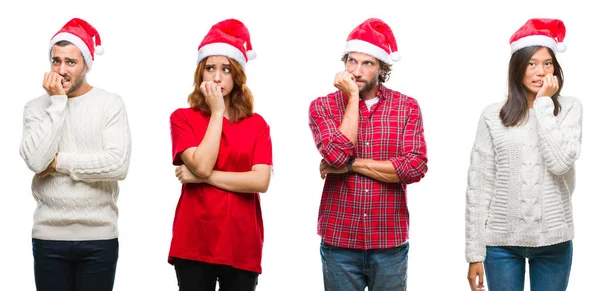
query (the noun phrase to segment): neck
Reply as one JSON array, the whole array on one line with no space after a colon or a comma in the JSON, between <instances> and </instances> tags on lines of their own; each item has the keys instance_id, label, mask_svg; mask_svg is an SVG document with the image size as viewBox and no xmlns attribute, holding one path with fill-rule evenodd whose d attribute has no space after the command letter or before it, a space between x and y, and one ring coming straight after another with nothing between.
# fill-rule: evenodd
<instances>
[{"instance_id":1,"label":"neck","mask_svg":"<svg viewBox=\"0 0 600 291\"><path fill-rule=\"evenodd\" d=\"M370 90L366 92L363 92L359 94L362 99L365 100L369 100L373 99L377 97L377 92L379 88L379 85L375 86Z\"/></svg>"},{"instance_id":2,"label":"neck","mask_svg":"<svg viewBox=\"0 0 600 291\"><path fill-rule=\"evenodd\" d=\"M78 89L68 94L67 95L68 98L73 98L81 96L89 92L93 87L86 82L84 82Z\"/></svg>"}]
</instances>

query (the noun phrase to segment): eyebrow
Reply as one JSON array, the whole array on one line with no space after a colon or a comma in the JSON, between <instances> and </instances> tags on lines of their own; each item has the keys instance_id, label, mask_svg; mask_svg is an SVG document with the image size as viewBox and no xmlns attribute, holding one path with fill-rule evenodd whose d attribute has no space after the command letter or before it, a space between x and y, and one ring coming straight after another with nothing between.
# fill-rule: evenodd
<instances>
[{"instance_id":1,"label":"eyebrow","mask_svg":"<svg viewBox=\"0 0 600 291\"><path fill-rule=\"evenodd\" d=\"M539 59L535 58L531 58L530 60L537 61L541 61ZM550 58L542 60L543 61L552 61L552 58Z\"/></svg>"},{"instance_id":2,"label":"eyebrow","mask_svg":"<svg viewBox=\"0 0 600 291\"><path fill-rule=\"evenodd\" d=\"M72 59L67 57L65 57L65 61L69 61L76 62L78 61L76 59ZM61 59L58 57L52 57L52 60L56 61L60 61Z\"/></svg>"}]
</instances>

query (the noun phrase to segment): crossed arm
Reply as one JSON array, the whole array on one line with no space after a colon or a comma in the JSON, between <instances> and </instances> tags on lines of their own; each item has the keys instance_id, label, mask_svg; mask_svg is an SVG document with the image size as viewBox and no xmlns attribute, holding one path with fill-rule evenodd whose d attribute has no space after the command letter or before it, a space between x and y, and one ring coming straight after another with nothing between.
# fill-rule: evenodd
<instances>
[{"instance_id":1,"label":"crossed arm","mask_svg":"<svg viewBox=\"0 0 600 291\"><path fill-rule=\"evenodd\" d=\"M270 182L271 172L271 165L258 163L252 166L250 171L241 172L219 171L214 169L219 151L222 132L222 115L217 114L213 114L210 118L201 142L197 147L187 147L193 142L185 141L185 150L177 154L183 163L176 168L175 173L176 176L182 184L195 183L205 183L227 191L242 193L263 193L267 191ZM171 118L172 130L175 142L183 141L189 136L194 135L190 131L189 123L182 114L173 114ZM265 128L259 140L268 142L255 145L255 150L260 150L271 151L270 145L269 128L265 124Z\"/></svg>"},{"instance_id":2,"label":"crossed arm","mask_svg":"<svg viewBox=\"0 0 600 291\"><path fill-rule=\"evenodd\" d=\"M423 177L427 169L426 144L424 138L421 111L415 100L407 104L409 112L403 131L402 144L397 156L387 160L377 160L356 158L352 164L353 172L384 182L396 183L401 182L407 184L417 182ZM342 122L338 129L335 125L335 121L325 113L322 104L313 101L310 110L310 125L317 147L323 158L320 165L320 171L322 179L328 174L342 174L348 172L348 163L354 155L354 145L356 141L356 135L357 127L351 129L355 131L348 135L343 126L345 120L358 120L358 109L351 106L351 102L347 105ZM351 146L343 141L353 142Z\"/></svg>"},{"instance_id":3,"label":"crossed arm","mask_svg":"<svg viewBox=\"0 0 600 291\"><path fill-rule=\"evenodd\" d=\"M102 134L102 151L91 153L59 152L58 147L65 118L65 112L67 101L67 95L50 96L48 105L31 103L25 107L23 133L20 149L21 155L30 169L42 179L55 171L70 176L73 180L88 182L111 180L121 180L125 178L128 170L131 144L130 135L125 108L120 97L115 98L105 109L105 124Z\"/></svg>"}]
</instances>

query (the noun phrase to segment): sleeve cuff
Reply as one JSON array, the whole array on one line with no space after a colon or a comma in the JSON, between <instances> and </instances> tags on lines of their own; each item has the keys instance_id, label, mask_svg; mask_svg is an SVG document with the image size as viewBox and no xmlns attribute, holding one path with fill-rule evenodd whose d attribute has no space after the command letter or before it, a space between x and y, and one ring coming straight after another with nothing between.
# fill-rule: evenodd
<instances>
[{"instance_id":1,"label":"sleeve cuff","mask_svg":"<svg viewBox=\"0 0 600 291\"><path fill-rule=\"evenodd\" d=\"M74 154L59 152L57 158L56 171L63 174L70 174L72 170L72 166L74 158Z\"/></svg>"},{"instance_id":2,"label":"sleeve cuff","mask_svg":"<svg viewBox=\"0 0 600 291\"><path fill-rule=\"evenodd\" d=\"M551 98L549 97L542 97L540 98L536 98L534 101L533 107L534 111L539 112L550 111L551 114L553 114L554 108L554 104Z\"/></svg>"}]
</instances>

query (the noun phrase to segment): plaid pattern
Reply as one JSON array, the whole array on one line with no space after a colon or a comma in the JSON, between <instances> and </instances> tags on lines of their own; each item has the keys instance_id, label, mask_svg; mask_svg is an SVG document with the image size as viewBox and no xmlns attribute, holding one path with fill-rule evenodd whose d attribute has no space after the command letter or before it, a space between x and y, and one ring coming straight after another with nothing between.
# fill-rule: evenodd
<instances>
[{"instance_id":1,"label":"plaid pattern","mask_svg":"<svg viewBox=\"0 0 600 291\"><path fill-rule=\"evenodd\" d=\"M391 161L401 182L395 183L386 183L355 173L338 175L334 174L328 175L325 181L318 217L318 233L328 244L339 247L359 249L372 249L396 247L406 242L408 238L409 222L409 214L406 201L406 184L417 182L424 176L427 170L426 144L424 139L422 118L420 108L416 100L412 98L381 85L378 91L379 102L368 110L363 100L359 101L359 120L357 141L355 145L337 129L341 123L347 103L347 97L340 91L316 99L310 105L310 127L317 148L325 160L334 167L344 167L351 157L366 159Z\"/></svg>"}]
</instances>

